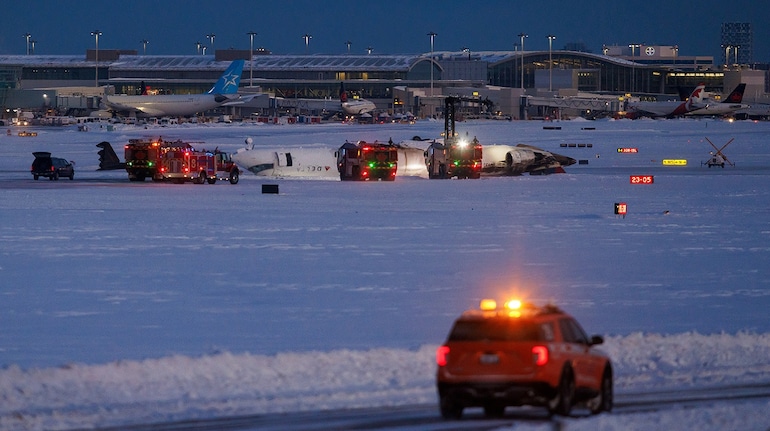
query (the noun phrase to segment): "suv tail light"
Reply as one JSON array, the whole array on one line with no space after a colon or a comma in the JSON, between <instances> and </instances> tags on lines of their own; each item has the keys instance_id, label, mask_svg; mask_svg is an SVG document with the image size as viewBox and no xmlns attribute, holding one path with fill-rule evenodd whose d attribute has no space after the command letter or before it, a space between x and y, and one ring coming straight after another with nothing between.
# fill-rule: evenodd
<instances>
[{"instance_id":1,"label":"suv tail light","mask_svg":"<svg viewBox=\"0 0 770 431\"><path fill-rule=\"evenodd\" d=\"M436 361L438 366L442 367L446 365L448 361L448 357L450 350L448 346L442 346L437 349L436 354Z\"/></svg>"},{"instance_id":2,"label":"suv tail light","mask_svg":"<svg viewBox=\"0 0 770 431\"><path fill-rule=\"evenodd\" d=\"M547 364L549 359L549 352L547 346L534 346L532 349L533 362L538 366L542 366Z\"/></svg>"}]
</instances>

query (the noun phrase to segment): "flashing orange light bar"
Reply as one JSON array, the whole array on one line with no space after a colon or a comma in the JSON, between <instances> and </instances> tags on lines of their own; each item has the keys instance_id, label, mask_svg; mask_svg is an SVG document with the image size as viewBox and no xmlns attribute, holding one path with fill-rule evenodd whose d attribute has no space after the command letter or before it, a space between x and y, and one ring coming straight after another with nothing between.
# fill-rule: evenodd
<instances>
[{"instance_id":1,"label":"flashing orange light bar","mask_svg":"<svg viewBox=\"0 0 770 431\"><path fill-rule=\"evenodd\" d=\"M687 160L685 159L665 159L661 161L664 166L686 166L687 164Z\"/></svg>"},{"instance_id":2,"label":"flashing orange light bar","mask_svg":"<svg viewBox=\"0 0 770 431\"><path fill-rule=\"evenodd\" d=\"M493 299L482 299L480 303L480 309L486 311L491 311L496 309L497 308L497 304L495 300Z\"/></svg>"}]
</instances>

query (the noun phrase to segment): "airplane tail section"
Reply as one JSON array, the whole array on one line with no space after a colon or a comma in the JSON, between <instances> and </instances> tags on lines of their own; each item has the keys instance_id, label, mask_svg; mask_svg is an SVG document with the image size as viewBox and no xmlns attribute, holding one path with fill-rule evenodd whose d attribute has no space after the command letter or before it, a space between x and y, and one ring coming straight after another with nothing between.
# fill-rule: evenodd
<instances>
[{"instance_id":1,"label":"airplane tail section","mask_svg":"<svg viewBox=\"0 0 770 431\"><path fill-rule=\"evenodd\" d=\"M725 99L722 103L741 103L745 89L746 85L745 83L740 83Z\"/></svg>"},{"instance_id":2,"label":"airplane tail section","mask_svg":"<svg viewBox=\"0 0 770 431\"><path fill-rule=\"evenodd\" d=\"M340 102L343 103L347 102L348 98L347 97L347 93L344 87L344 83L342 81L340 84L340 91L339 95L340 99Z\"/></svg>"},{"instance_id":3,"label":"airplane tail section","mask_svg":"<svg viewBox=\"0 0 770 431\"><path fill-rule=\"evenodd\" d=\"M104 141L96 145L96 146L103 149L98 151L99 157L99 170L108 170L125 169L125 163L120 162L120 160L109 142Z\"/></svg>"},{"instance_id":4,"label":"airplane tail section","mask_svg":"<svg viewBox=\"0 0 770 431\"><path fill-rule=\"evenodd\" d=\"M236 94L238 90L245 60L234 60L221 76L213 87L207 92L210 94Z\"/></svg>"},{"instance_id":5,"label":"airplane tail section","mask_svg":"<svg viewBox=\"0 0 770 431\"><path fill-rule=\"evenodd\" d=\"M693 91L690 95L686 103L687 109L688 112L702 107L703 101L703 93L705 90L705 83L700 83Z\"/></svg>"}]
</instances>

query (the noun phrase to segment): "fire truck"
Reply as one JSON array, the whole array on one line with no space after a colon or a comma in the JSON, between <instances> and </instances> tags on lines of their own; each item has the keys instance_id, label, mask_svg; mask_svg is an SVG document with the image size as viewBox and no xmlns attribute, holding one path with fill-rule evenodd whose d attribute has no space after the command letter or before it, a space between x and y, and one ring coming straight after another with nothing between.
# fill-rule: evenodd
<instances>
[{"instance_id":1,"label":"fire truck","mask_svg":"<svg viewBox=\"0 0 770 431\"><path fill-rule=\"evenodd\" d=\"M148 176L155 181L162 181L166 180L182 183L189 181L199 184L206 182L213 185L218 179L227 180L232 184L237 184L239 180L239 169L232 161L229 154L218 151L197 151L190 144L180 140L174 141L164 141L160 138L156 140L132 139L125 147L126 168L130 181L144 181Z\"/></svg>"},{"instance_id":2,"label":"fire truck","mask_svg":"<svg viewBox=\"0 0 770 431\"><path fill-rule=\"evenodd\" d=\"M391 142L387 143L358 141L356 144L347 142L340 147L337 153L337 162L341 181L364 181L371 180L394 181L396 176L398 157L397 147Z\"/></svg>"},{"instance_id":3,"label":"fire truck","mask_svg":"<svg viewBox=\"0 0 770 431\"><path fill-rule=\"evenodd\" d=\"M480 178L482 166L482 146L475 137L471 140L459 138L455 130L455 104L464 99L450 96L445 98L445 115L444 142L433 142L426 151L426 163L430 179L442 179L455 177L476 179Z\"/></svg>"}]
</instances>

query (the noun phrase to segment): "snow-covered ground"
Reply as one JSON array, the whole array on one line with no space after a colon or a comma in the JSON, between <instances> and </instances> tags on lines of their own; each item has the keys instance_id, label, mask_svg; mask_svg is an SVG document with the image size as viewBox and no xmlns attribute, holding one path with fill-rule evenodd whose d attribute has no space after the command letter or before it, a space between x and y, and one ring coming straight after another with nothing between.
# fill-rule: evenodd
<instances>
[{"instance_id":1,"label":"snow-covered ground","mask_svg":"<svg viewBox=\"0 0 770 431\"><path fill-rule=\"evenodd\" d=\"M659 388L688 388L740 383L770 382L770 186L770 123L695 120L641 121L459 122L457 129L489 144L529 144L589 162L567 168L568 174L442 181L403 177L391 183L259 179L247 172L239 184L185 185L128 182L125 172L99 172L96 143L109 140L122 158L121 145L130 138L157 136L186 139L233 152L250 136L257 146L341 145L345 141L439 137L444 122L424 121L411 125L184 126L146 129L129 125L79 132L74 128L39 128L37 137L0 136L0 429L64 429L272 412L435 403L433 354L457 315L485 297L521 296L538 303L553 301L575 315L589 333L603 334L616 371L616 392L621 395ZM770 429L770 405L766 400L653 413L566 419L567 429ZM28 170L36 150L77 161L75 181L33 181ZM706 138L719 147L734 139L724 152L737 166L711 169L700 166L712 149ZM654 184L632 185L629 175L654 175ZM280 195L260 194L264 182L280 185ZM662 159L687 159L687 166L662 167ZM616 202L629 204L625 219L612 213ZM620 147L638 148L638 153L618 153Z\"/></svg>"}]
</instances>

